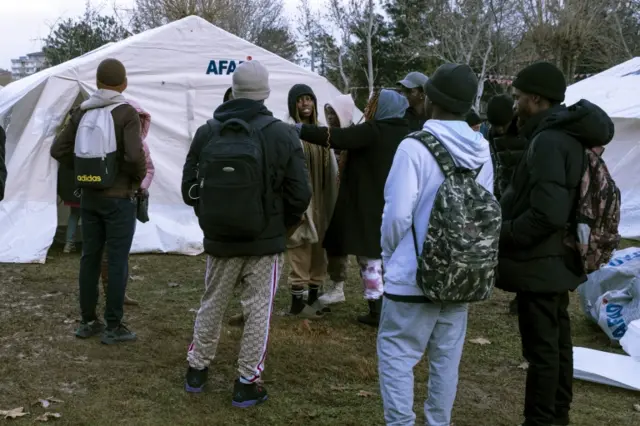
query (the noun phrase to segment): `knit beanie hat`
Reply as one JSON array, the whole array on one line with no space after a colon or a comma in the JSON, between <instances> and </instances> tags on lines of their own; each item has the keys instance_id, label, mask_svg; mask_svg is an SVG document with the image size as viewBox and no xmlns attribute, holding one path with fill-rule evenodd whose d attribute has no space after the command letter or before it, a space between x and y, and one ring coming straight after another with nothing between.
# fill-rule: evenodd
<instances>
[{"instance_id":1,"label":"knit beanie hat","mask_svg":"<svg viewBox=\"0 0 640 426\"><path fill-rule=\"evenodd\" d=\"M481 118L475 110L471 109L465 116L465 120L468 125L472 127L477 125L482 124L483 120Z\"/></svg>"},{"instance_id":2,"label":"knit beanie hat","mask_svg":"<svg viewBox=\"0 0 640 426\"><path fill-rule=\"evenodd\" d=\"M523 92L544 97L550 101L563 102L565 98L566 82L564 75L556 66L548 62L537 62L525 68L519 72L512 86Z\"/></svg>"},{"instance_id":3,"label":"knit beanie hat","mask_svg":"<svg viewBox=\"0 0 640 426\"><path fill-rule=\"evenodd\" d=\"M513 108L514 102L512 97L506 94L496 95L490 99L487 108L487 119L491 125L498 126L505 126L511 123L514 113Z\"/></svg>"},{"instance_id":4,"label":"knit beanie hat","mask_svg":"<svg viewBox=\"0 0 640 426\"><path fill-rule=\"evenodd\" d=\"M478 81L476 76L472 69L467 65L448 63L439 67L428 81L424 84L424 90L428 97L429 101L451 113L458 114L465 114L470 110L477 95Z\"/></svg>"},{"instance_id":5,"label":"knit beanie hat","mask_svg":"<svg viewBox=\"0 0 640 426\"><path fill-rule=\"evenodd\" d=\"M234 99L242 98L257 101L262 101L267 99L270 95L269 78L268 70L257 60L245 61L237 67L232 77L232 91Z\"/></svg>"}]
</instances>

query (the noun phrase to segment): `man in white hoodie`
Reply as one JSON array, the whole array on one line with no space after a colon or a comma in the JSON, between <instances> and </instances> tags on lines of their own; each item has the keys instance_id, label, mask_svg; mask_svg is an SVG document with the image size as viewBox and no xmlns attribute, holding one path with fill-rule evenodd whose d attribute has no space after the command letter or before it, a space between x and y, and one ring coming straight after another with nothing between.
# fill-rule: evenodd
<instances>
[{"instance_id":1,"label":"man in white hoodie","mask_svg":"<svg viewBox=\"0 0 640 426\"><path fill-rule=\"evenodd\" d=\"M430 366L427 399L424 405L427 426L449 426L457 388L458 370L467 328L467 304L441 304L431 302L417 285L417 250L422 250L422 244L427 235L431 212L437 192L444 181L444 175L439 164L429 150L418 140L409 137L399 145L385 187L385 205L383 213L381 243L384 268L384 299L379 328L378 343L379 373L386 425L414 425L416 416L413 410L414 368L427 351ZM458 167L475 170L481 169L475 180L490 192L493 187L493 170L488 142L465 122L465 115L471 108L477 92L477 78L468 65L446 64L439 68L424 87L428 120L422 129L433 135L447 150ZM412 224L415 228L415 242L412 232Z\"/></svg>"}]
</instances>

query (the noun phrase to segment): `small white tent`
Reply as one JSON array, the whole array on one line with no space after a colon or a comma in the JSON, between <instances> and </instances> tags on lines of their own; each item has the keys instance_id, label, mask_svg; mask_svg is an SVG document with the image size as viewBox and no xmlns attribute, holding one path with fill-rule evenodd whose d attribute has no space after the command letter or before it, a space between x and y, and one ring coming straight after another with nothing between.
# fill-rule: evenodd
<instances>
[{"instance_id":1,"label":"small white tent","mask_svg":"<svg viewBox=\"0 0 640 426\"><path fill-rule=\"evenodd\" d=\"M604 156L611 173L622 193L622 200L620 233L625 238L640 239L640 186L638 180L640 173L640 57L637 57L601 73L574 84L567 89L565 104L570 105L581 99L585 99L599 106L611 117L615 124L615 135L613 140L606 148Z\"/></svg>"},{"instance_id":2,"label":"small white tent","mask_svg":"<svg viewBox=\"0 0 640 426\"><path fill-rule=\"evenodd\" d=\"M147 140L156 171L150 190L150 221L144 224L138 222L132 252L162 252L194 255L202 252L202 234L191 208L183 204L180 192L182 167L195 130L211 117L231 83L232 73L240 62L253 59L261 61L270 71L271 96L265 103L277 118L286 119L288 114L287 99L289 88L296 83L306 83L317 93L320 115L323 120L323 105L341 93L324 78L220 29L198 17L188 17L181 20L134 36L120 42L107 45L73 60L12 83L0 92L0 124L7 129L7 161L8 175L5 200L0 203L0 262L28 263L45 261L47 251L52 244L58 223L66 216L58 211L56 186L58 163L50 157L49 150L57 128L71 108L95 90L95 70L102 60L109 57L120 59L127 68L129 84L125 96L137 102L152 115L152 124Z\"/></svg>"}]
</instances>

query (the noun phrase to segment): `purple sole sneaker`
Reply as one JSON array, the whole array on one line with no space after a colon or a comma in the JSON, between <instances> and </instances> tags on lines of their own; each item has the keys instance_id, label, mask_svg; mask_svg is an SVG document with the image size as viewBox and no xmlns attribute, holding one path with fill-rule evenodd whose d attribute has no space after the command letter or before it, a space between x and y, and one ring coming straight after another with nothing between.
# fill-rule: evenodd
<instances>
[{"instance_id":1,"label":"purple sole sneaker","mask_svg":"<svg viewBox=\"0 0 640 426\"><path fill-rule=\"evenodd\" d=\"M205 386L197 387L192 387L187 383L186 382L185 387L186 392L193 393L200 393L203 391L203 387Z\"/></svg>"},{"instance_id":2,"label":"purple sole sneaker","mask_svg":"<svg viewBox=\"0 0 640 426\"><path fill-rule=\"evenodd\" d=\"M266 401L267 401L268 397L266 394L264 397L254 400L250 400L239 402L232 400L232 406L240 408L248 408L253 406L258 405Z\"/></svg>"}]
</instances>

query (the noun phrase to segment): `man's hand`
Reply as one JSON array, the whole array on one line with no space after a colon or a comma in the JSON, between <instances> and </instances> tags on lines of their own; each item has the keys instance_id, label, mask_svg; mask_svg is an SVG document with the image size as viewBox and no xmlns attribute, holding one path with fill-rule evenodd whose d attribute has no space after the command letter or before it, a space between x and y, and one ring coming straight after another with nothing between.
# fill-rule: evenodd
<instances>
[{"instance_id":1,"label":"man's hand","mask_svg":"<svg viewBox=\"0 0 640 426\"><path fill-rule=\"evenodd\" d=\"M148 198L149 196L148 190L143 188L139 188L137 191L136 195L142 198Z\"/></svg>"}]
</instances>

